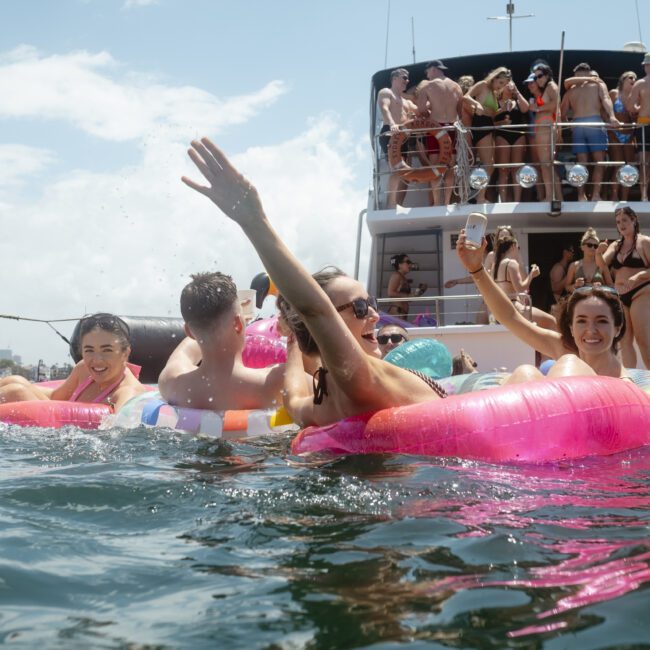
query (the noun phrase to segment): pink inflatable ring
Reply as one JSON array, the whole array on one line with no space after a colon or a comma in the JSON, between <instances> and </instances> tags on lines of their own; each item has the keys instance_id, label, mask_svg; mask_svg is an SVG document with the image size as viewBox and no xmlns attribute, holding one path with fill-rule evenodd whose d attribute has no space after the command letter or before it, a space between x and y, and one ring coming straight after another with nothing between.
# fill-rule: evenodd
<instances>
[{"instance_id":1,"label":"pink inflatable ring","mask_svg":"<svg viewBox=\"0 0 650 650\"><path fill-rule=\"evenodd\" d=\"M451 456L496 463L513 462L538 463L600 455L609 455L650 444L650 397L630 381L605 377L573 377L514 385L449 397L444 399L355 416L327 426L306 428L292 442L292 453L327 452L337 454L395 453L447 457Z\"/></svg>"}]
</instances>

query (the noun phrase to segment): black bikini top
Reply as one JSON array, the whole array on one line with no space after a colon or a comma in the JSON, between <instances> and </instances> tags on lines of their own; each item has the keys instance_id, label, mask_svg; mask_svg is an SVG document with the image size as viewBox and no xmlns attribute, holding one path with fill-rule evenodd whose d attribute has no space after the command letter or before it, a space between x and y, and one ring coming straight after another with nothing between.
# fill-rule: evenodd
<instances>
[{"instance_id":1,"label":"black bikini top","mask_svg":"<svg viewBox=\"0 0 650 650\"><path fill-rule=\"evenodd\" d=\"M618 256L618 251L615 255L610 268L619 269L624 267L629 268L637 268L641 269L646 268L646 264L637 252L635 243L634 247L623 260L623 262L619 261Z\"/></svg>"}]
</instances>

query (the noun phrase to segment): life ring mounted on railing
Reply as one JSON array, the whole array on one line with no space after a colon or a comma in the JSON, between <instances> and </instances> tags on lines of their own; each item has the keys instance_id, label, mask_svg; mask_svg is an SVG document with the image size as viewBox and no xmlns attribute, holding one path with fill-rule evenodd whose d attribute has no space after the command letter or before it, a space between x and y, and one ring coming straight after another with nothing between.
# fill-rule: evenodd
<instances>
[{"instance_id":1,"label":"life ring mounted on railing","mask_svg":"<svg viewBox=\"0 0 650 650\"><path fill-rule=\"evenodd\" d=\"M388 162L391 169L398 173L404 182L427 183L438 179L446 173L451 163L454 152L454 143L448 131L454 126L444 127L434 121L427 115L419 115L404 124L403 128L391 135L388 146ZM412 131L417 131L426 136L431 136L436 138L439 150L439 157L437 162L433 165L420 168L413 168L404 166L401 149Z\"/></svg>"}]
</instances>

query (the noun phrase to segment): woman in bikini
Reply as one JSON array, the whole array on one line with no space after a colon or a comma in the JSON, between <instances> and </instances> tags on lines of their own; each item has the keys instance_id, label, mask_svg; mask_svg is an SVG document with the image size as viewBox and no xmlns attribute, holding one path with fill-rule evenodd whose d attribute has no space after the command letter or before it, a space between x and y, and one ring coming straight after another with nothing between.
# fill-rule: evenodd
<instances>
[{"instance_id":1,"label":"woman in bikini","mask_svg":"<svg viewBox=\"0 0 650 650\"><path fill-rule=\"evenodd\" d=\"M40 400L64 400L88 403L102 403L110 405L117 411L130 399L145 390L126 364L130 353L129 328L119 317L108 314L96 314L83 318L80 323L79 343L82 360L78 362L69 377L57 388L45 388L29 382L24 378L16 376L7 377L0 381L0 402L10 402Z\"/></svg>"},{"instance_id":2,"label":"woman in bikini","mask_svg":"<svg viewBox=\"0 0 650 650\"><path fill-rule=\"evenodd\" d=\"M418 288L412 288L413 279L406 276L416 266L409 258L407 254L402 253L396 255L391 258L390 262L395 271L390 277L387 289L387 296L393 298L403 298L411 296L421 296L428 287L424 284L420 284ZM409 302L397 302L389 306L388 313L404 319L408 319L409 307Z\"/></svg>"},{"instance_id":3,"label":"woman in bikini","mask_svg":"<svg viewBox=\"0 0 650 650\"><path fill-rule=\"evenodd\" d=\"M464 103L473 114L472 127L476 129L482 127L488 127L473 131L472 136L474 145L482 166L490 178L494 167L495 154L494 119L499 110L497 95L506 84L511 81L511 71L504 67L499 67L488 74L483 80L478 82L471 87L464 97ZM486 203L486 187L478 193L477 202Z\"/></svg>"},{"instance_id":4,"label":"woman in bikini","mask_svg":"<svg viewBox=\"0 0 650 650\"><path fill-rule=\"evenodd\" d=\"M186 177L182 179L186 185L209 198L231 219L240 226L257 251L267 271L299 321L303 323L317 347L321 365L314 375L314 392L308 388L303 367L303 355L295 340L290 341L285 376L285 404L294 421L302 425L330 423L345 417L374 410L435 400L444 396L444 391L429 379L383 361L374 332L375 326L379 319L376 301L358 281L340 273L331 273L325 278L313 278L288 249L272 227L265 214L256 189L233 167L222 151L207 138L192 142L188 154L210 185L204 186ZM291 327L295 320L288 316L287 321Z\"/></svg>"},{"instance_id":5,"label":"woman in bikini","mask_svg":"<svg viewBox=\"0 0 650 650\"><path fill-rule=\"evenodd\" d=\"M541 327L556 330L556 321L554 317L547 313L522 301L521 296L528 293L532 280L540 274L539 268L533 264L529 273L523 279L519 259L519 250L517 240L512 237L506 237L499 240L495 250L494 265L492 269L492 276L495 282L510 299L515 308L523 315L532 319L532 321Z\"/></svg>"},{"instance_id":6,"label":"woman in bikini","mask_svg":"<svg viewBox=\"0 0 650 650\"><path fill-rule=\"evenodd\" d=\"M636 158L634 134L634 127L615 130L611 129L607 131L610 143L609 150L609 161L619 161L623 164L634 164ZM625 103L628 103L632 88L637 79L637 75L631 71L623 73L620 77L616 88L608 91L613 104L614 116L622 123L629 123L633 121L631 116L625 107ZM611 201L619 201L619 184L616 177L617 167L612 167ZM621 199L627 202L630 188L622 186L621 193Z\"/></svg>"},{"instance_id":7,"label":"woman in bikini","mask_svg":"<svg viewBox=\"0 0 650 650\"><path fill-rule=\"evenodd\" d=\"M577 288L571 296L562 303L559 321L559 331L542 329L524 317L482 265L482 253L487 243L484 239L481 249L470 249L465 246L465 234L462 230L457 243L457 252L460 260L473 277L476 285L495 317L519 339L549 357L557 360L548 376L599 375L626 378L627 374L617 354L618 344L625 334L625 319L621 302L616 291L612 287L587 285ZM533 366L520 366L510 376L508 383L543 379L542 374Z\"/></svg>"},{"instance_id":8,"label":"woman in bikini","mask_svg":"<svg viewBox=\"0 0 650 650\"><path fill-rule=\"evenodd\" d=\"M522 188L515 178L516 169L523 163L525 154L527 117L525 113L529 111L529 104L519 91L511 79L499 94L499 110L494 118L494 122L497 127L506 126L510 128L496 128L495 136L496 163L504 166L498 168L498 189L501 202L507 202L510 195L510 189L507 185L510 177L512 178L513 190L513 200L518 203L521 199Z\"/></svg>"},{"instance_id":9,"label":"woman in bikini","mask_svg":"<svg viewBox=\"0 0 650 650\"><path fill-rule=\"evenodd\" d=\"M545 192L545 201L551 201L553 197L552 187L555 176L552 166L552 158L553 154L551 150L552 136L552 130L556 121L556 110L558 94L558 88L553 79L553 74L551 69L547 64L538 63L533 69L537 85L542 94L531 101L529 110L535 114L534 133L534 144L536 151L536 157L540 164Z\"/></svg>"},{"instance_id":10,"label":"woman in bikini","mask_svg":"<svg viewBox=\"0 0 650 650\"><path fill-rule=\"evenodd\" d=\"M650 305L650 237L639 233L639 221L635 211L626 206L615 210L616 227L621 237L606 248L606 243L602 243L600 248L605 262L611 270L615 285L625 309L627 331L622 343L623 362L628 367L636 367L637 359L633 343L636 339L645 366L650 369Z\"/></svg>"},{"instance_id":11,"label":"woman in bikini","mask_svg":"<svg viewBox=\"0 0 650 650\"><path fill-rule=\"evenodd\" d=\"M601 284L602 285L613 286L613 282L611 274L599 250L600 246L600 241L597 233L595 229L589 228L583 235L581 239L581 247L583 255L582 259L574 262L569 265L567 272L565 284L565 290L570 293L575 289L585 285Z\"/></svg>"}]
</instances>

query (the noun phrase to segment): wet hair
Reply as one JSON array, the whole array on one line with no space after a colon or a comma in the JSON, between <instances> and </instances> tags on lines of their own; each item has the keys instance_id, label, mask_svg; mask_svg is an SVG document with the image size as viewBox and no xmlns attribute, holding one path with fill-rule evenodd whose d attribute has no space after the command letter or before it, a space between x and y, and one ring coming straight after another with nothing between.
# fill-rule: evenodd
<instances>
[{"instance_id":1,"label":"wet hair","mask_svg":"<svg viewBox=\"0 0 650 650\"><path fill-rule=\"evenodd\" d=\"M458 78L457 82L461 88L463 94L466 94L469 89L475 84L475 80L473 76L469 75L464 75Z\"/></svg>"},{"instance_id":2,"label":"wet hair","mask_svg":"<svg viewBox=\"0 0 650 650\"><path fill-rule=\"evenodd\" d=\"M563 345L572 352L579 353L571 330L575 309L578 303L593 296L600 299L609 306L616 328L620 328L618 335L614 337L611 349L613 353L618 353L618 344L625 334L626 327L624 309L617 293L593 285L590 291L575 290L571 295L560 303L560 310L558 320L558 326Z\"/></svg>"},{"instance_id":3,"label":"wet hair","mask_svg":"<svg viewBox=\"0 0 650 650\"><path fill-rule=\"evenodd\" d=\"M634 248L636 248L637 237L640 231L639 221L638 217L636 213L631 207L627 206L623 206L615 209L614 213L615 217L617 213L622 212L632 219L634 223ZM617 241L617 245L615 251L615 257L619 254L624 242L622 234Z\"/></svg>"},{"instance_id":4,"label":"wet hair","mask_svg":"<svg viewBox=\"0 0 650 650\"><path fill-rule=\"evenodd\" d=\"M493 81L501 77L508 79L512 79L512 73L508 68L501 66L489 72L483 80L490 86Z\"/></svg>"},{"instance_id":5,"label":"wet hair","mask_svg":"<svg viewBox=\"0 0 650 650\"><path fill-rule=\"evenodd\" d=\"M600 241L597 231L591 227L586 230L581 239L581 246L591 239L596 239L599 243Z\"/></svg>"},{"instance_id":6,"label":"wet hair","mask_svg":"<svg viewBox=\"0 0 650 650\"><path fill-rule=\"evenodd\" d=\"M281 316L293 334L302 353L311 356L320 354L320 350L304 322L286 299L280 294L277 299L276 304ZM339 277L348 277L339 267L332 266L328 266L313 274L314 279L323 290L335 279Z\"/></svg>"},{"instance_id":7,"label":"wet hair","mask_svg":"<svg viewBox=\"0 0 650 650\"><path fill-rule=\"evenodd\" d=\"M200 329L204 329L213 325L223 316L231 311L237 300L237 288L231 277L219 272L204 272L191 275L192 281L183 288L180 299L180 307L183 318L188 325Z\"/></svg>"},{"instance_id":8,"label":"wet hair","mask_svg":"<svg viewBox=\"0 0 650 650\"><path fill-rule=\"evenodd\" d=\"M408 76L410 76L408 71L404 68L399 68L392 71L391 72L391 76L390 74L391 81L396 77L406 74Z\"/></svg>"},{"instance_id":9,"label":"wet hair","mask_svg":"<svg viewBox=\"0 0 650 650\"><path fill-rule=\"evenodd\" d=\"M86 334L97 329L108 332L114 335L119 342L121 349L125 350L130 347L130 329L126 323L119 317L109 313L97 313L81 318L79 325L78 352L81 356L82 340Z\"/></svg>"},{"instance_id":10,"label":"wet hair","mask_svg":"<svg viewBox=\"0 0 650 650\"><path fill-rule=\"evenodd\" d=\"M637 80L637 76L635 72L633 71L625 71L619 78L617 85L617 90L621 91L623 86L626 79L632 76L633 76L635 81Z\"/></svg>"},{"instance_id":11,"label":"wet hair","mask_svg":"<svg viewBox=\"0 0 650 650\"><path fill-rule=\"evenodd\" d=\"M505 237L498 241L495 246L495 258L493 270L493 276L496 280L500 264L508 250L514 245L517 245L517 240L513 237Z\"/></svg>"},{"instance_id":12,"label":"wet hair","mask_svg":"<svg viewBox=\"0 0 650 650\"><path fill-rule=\"evenodd\" d=\"M391 257L390 262L391 266L397 271L398 270L401 263L406 259L408 259L408 255L404 253L400 253L395 255Z\"/></svg>"}]
</instances>

